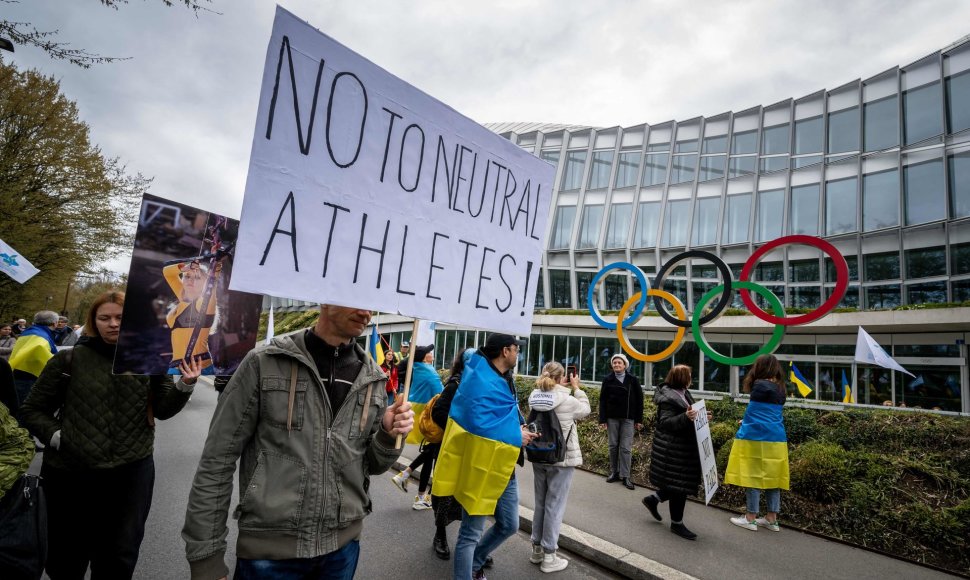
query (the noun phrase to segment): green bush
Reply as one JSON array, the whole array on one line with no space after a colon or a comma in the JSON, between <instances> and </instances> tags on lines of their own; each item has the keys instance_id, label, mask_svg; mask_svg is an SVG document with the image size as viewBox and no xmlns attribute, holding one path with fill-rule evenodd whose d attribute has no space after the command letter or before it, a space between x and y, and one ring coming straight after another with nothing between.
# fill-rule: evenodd
<instances>
[{"instance_id":1,"label":"green bush","mask_svg":"<svg viewBox=\"0 0 970 580\"><path fill-rule=\"evenodd\" d=\"M710 424L711 440L715 451L719 450L725 443L733 439L737 431L737 423L716 422Z\"/></svg>"},{"instance_id":2,"label":"green bush","mask_svg":"<svg viewBox=\"0 0 970 580\"><path fill-rule=\"evenodd\" d=\"M825 503L831 503L837 501L846 495L851 479L851 471L847 462L845 451L837 445L821 442L810 442L796 448L790 458L790 471L791 489L801 495Z\"/></svg>"}]
</instances>

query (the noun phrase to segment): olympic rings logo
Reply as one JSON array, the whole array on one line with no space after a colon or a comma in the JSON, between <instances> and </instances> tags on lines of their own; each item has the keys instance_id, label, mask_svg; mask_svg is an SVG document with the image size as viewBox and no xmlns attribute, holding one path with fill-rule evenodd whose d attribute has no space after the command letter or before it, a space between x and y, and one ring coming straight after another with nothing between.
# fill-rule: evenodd
<instances>
[{"instance_id":1,"label":"olympic rings logo","mask_svg":"<svg viewBox=\"0 0 970 580\"><path fill-rule=\"evenodd\" d=\"M616 262L607 265L594 276L589 287L587 299L591 316L599 326L616 332L622 348L632 358L645 362L658 362L673 356L683 344L686 332L689 327L700 350L713 360L721 364L742 366L751 365L760 355L773 353L783 340L786 327L806 324L824 317L836 307L847 291L849 280L848 266L843 256L832 244L818 237L802 235L792 235L776 239L762 246L750 256L742 268L739 281L734 281L730 268L717 256L709 252L698 250L689 250L676 255L662 266L654 279L653 289L641 269L627 262ZM787 317L782 303L769 289L749 280L753 270L767 253L784 245L806 245L818 249L831 258L836 270L836 285L831 295L819 308L802 315ZM727 357L715 351L707 342L701 327L719 318L731 303L735 289L739 290L743 302L752 315L776 326L770 340L754 354L741 357ZM705 293L698 302L695 311L701 313L715 297L721 296L708 314L688 320L685 307L677 297L661 289L665 278L679 263L690 259L702 259L714 264L720 274L722 283ZM632 346L623 330L638 322L643 316L648 297L652 297L654 305L660 316L677 328L677 332L669 347L658 353L651 355L641 353ZM624 303L616 317L620 324L607 322L599 314L594 297L598 286L609 272L617 269L628 271L636 277L640 288L647 291L637 292ZM773 314L759 308L751 296L751 291L766 299ZM676 317L667 310L664 300L673 307Z\"/></svg>"}]
</instances>

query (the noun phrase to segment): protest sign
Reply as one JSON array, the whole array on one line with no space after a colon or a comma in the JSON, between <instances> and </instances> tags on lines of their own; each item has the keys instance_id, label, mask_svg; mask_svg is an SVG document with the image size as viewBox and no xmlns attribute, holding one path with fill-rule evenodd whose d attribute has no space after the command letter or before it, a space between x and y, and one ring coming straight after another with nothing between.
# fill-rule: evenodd
<instances>
[{"instance_id":1,"label":"protest sign","mask_svg":"<svg viewBox=\"0 0 970 580\"><path fill-rule=\"evenodd\" d=\"M692 408L697 411L694 423L703 479L705 494L705 503L707 505L718 488L718 477L716 463L716 459L713 448L705 401L701 400L693 404Z\"/></svg>"},{"instance_id":2,"label":"protest sign","mask_svg":"<svg viewBox=\"0 0 970 580\"><path fill-rule=\"evenodd\" d=\"M278 8L265 64L242 213L233 289L369 309L517 334L529 334L555 169L324 35L282 8Z\"/></svg>"},{"instance_id":3,"label":"protest sign","mask_svg":"<svg viewBox=\"0 0 970 580\"><path fill-rule=\"evenodd\" d=\"M178 374L177 363L189 353L200 357L204 375L231 375L247 352L255 346L263 296L227 290L233 271L233 254L238 232L238 221L155 196L144 195L142 203L129 274L121 330L114 362L113 373L147 375Z\"/></svg>"}]
</instances>

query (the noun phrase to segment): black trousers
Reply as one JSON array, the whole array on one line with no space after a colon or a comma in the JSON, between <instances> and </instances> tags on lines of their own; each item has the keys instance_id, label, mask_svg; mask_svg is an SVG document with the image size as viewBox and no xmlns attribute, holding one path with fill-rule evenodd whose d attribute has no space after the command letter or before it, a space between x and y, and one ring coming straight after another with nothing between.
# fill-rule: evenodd
<instances>
[{"instance_id":1,"label":"black trousers","mask_svg":"<svg viewBox=\"0 0 970 580\"><path fill-rule=\"evenodd\" d=\"M107 579L131 579L134 572L152 499L155 474L153 458L149 457L111 469L81 470L63 470L43 465L41 473L47 497L49 551L46 570L51 580L82 580L90 564L92 580Z\"/></svg>"},{"instance_id":2,"label":"black trousers","mask_svg":"<svg viewBox=\"0 0 970 580\"><path fill-rule=\"evenodd\" d=\"M669 501L669 511L672 522L682 522L686 505L687 495L683 493L670 490L665 488L661 488L655 493L661 502Z\"/></svg>"}]
</instances>

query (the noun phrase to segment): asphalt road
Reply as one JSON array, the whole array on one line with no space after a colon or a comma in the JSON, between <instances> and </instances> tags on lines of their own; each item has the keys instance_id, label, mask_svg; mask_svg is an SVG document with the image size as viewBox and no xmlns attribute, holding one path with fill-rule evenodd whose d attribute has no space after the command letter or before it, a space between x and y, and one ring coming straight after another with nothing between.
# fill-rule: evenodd
<instances>
[{"instance_id":1,"label":"asphalt road","mask_svg":"<svg viewBox=\"0 0 970 580\"><path fill-rule=\"evenodd\" d=\"M184 556L184 545L180 536L188 494L216 401L216 394L207 382L200 385L184 410L171 420L158 422L155 447L156 479L153 502L136 572L136 578L160 580L189 578L189 568ZM445 579L451 577L452 561L440 561L432 552L433 518L430 510L418 512L411 509L413 494L405 494L392 486L390 473L372 478L371 492L375 511L366 519L361 544L361 558L356 578L367 580L387 577L411 579ZM528 561L530 550L530 539L521 532L505 542L494 555L497 564L488 574L490 578L526 579L549 577ZM618 577L566 554L572 561L564 571L554 574L559 579L608 578ZM230 519L229 551L226 562L234 563L235 528ZM453 523L449 528L449 542L454 546L458 525Z\"/></svg>"}]
</instances>

